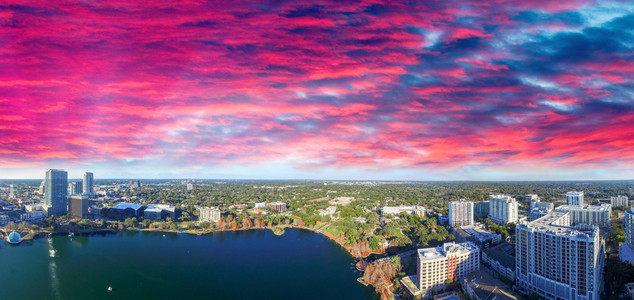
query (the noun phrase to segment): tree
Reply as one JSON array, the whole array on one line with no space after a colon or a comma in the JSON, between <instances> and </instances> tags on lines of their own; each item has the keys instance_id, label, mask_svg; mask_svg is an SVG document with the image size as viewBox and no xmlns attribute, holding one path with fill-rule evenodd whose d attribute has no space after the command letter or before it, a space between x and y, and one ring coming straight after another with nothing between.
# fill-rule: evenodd
<instances>
[{"instance_id":1,"label":"tree","mask_svg":"<svg viewBox=\"0 0 634 300\"><path fill-rule=\"evenodd\" d=\"M135 218L126 218L123 225L127 228L133 228L135 227L137 223L137 219Z\"/></svg>"}]
</instances>

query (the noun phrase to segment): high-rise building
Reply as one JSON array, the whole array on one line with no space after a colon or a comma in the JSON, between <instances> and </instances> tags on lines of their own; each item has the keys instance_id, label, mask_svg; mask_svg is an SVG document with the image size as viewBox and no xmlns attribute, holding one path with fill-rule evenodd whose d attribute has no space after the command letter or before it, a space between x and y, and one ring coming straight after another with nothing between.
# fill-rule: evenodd
<instances>
[{"instance_id":1,"label":"high-rise building","mask_svg":"<svg viewBox=\"0 0 634 300\"><path fill-rule=\"evenodd\" d=\"M82 185L80 182L76 182L69 182L68 187L68 194L71 195L81 195L82 193Z\"/></svg>"},{"instance_id":2,"label":"high-rise building","mask_svg":"<svg viewBox=\"0 0 634 300\"><path fill-rule=\"evenodd\" d=\"M9 198L11 199L16 198L16 189L14 185L12 184L10 184L9 189Z\"/></svg>"},{"instance_id":3,"label":"high-rise building","mask_svg":"<svg viewBox=\"0 0 634 300\"><path fill-rule=\"evenodd\" d=\"M479 202L474 202L474 216L477 217L484 217L488 216L489 212L489 205L490 207L489 201L483 201Z\"/></svg>"},{"instance_id":4,"label":"high-rise building","mask_svg":"<svg viewBox=\"0 0 634 300\"><path fill-rule=\"evenodd\" d=\"M518 223L518 204L515 198L509 196L503 195L490 195L489 200L489 218L495 223L499 224Z\"/></svg>"},{"instance_id":5,"label":"high-rise building","mask_svg":"<svg viewBox=\"0 0 634 300\"><path fill-rule=\"evenodd\" d=\"M554 208L554 204L552 203L547 202L543 202L538 199L531 202L531 209L539 208L540 209L553 210Z\"/></svg>"},{"instance_id":6,"label":"high-rise building","mask_svg":"<svg viewBox=\"0 0 634 300\"><path fill-rule=\"evenodd\" d=\"M41 184L39 188L39 194L44 195L45 193L45 180L42 180Z\"/></svg>"},{"instance_id":7,"label":"high-rise building","mask_svg":"<svg viewBox=\"0 0 634 300\"><path fill-rule=\"evenodd\" d=\"M633 193L634 195L634 189L633 188L629 188L629 196L634 196Z\"/></svg>"},{"instance_id":8,"label":"high-rise building","mask_svg":"<svg viewBox=\"0 0 634 300\"><path fill-rule=\"evenodd\" d=\"M45 179L45 201L46 205L50 206L49 214L53 214L57 216L67 213L67 189L68 185L67 180L67 172L63 170L50 169L46 172Z\"/></svg>"},{"instance_id":9,"label":"high-rise building","mask_svg":"<svg viewBox=\"0 0 634 300\"><path fill-rule=\"evenodd\" d=\"M634 251L634 211L630 210L626 210L625 213L624 223L625 231L625 238L626 236L625 242L628 248L632 251Z\"/></svg>"},{"instance_id":10,"label":"high-rise building","mask_svg":"<svg viewBox=\"0 0 634 300\"><path fill-rule=\"evenodd\" d=\"M566 201L567 205L576 205L583 206L584 204L584 192L572 191L567 193L566 194Z\"/></svg>"},{"instance_id":11,"label":"high-rise building","mask_svg":"<svg viewBox=\"0 0 634 300\"><path fill-rule=\"evenodd\" d=\"M79 219L87 218L88 214L88 210L89 202L88 195L84 194L83 195L79 194L74 195L70 196L69 205L69 210L72 216L76 218L81 218Z\"/></svg>"},{"instance_id":12,"label":"high-rise building","mask_svg":"<svg viewBox=\"0 0 634 300\"><path fill-rule=\"evenodd\" d=\"M600 298L603 283L602 278L604 262L604 240L600 235L598 227L587 225L570 226L569 212L554 211L543 217L529 223L521 222L516 228L516 283L520 289L527 293L535 293L544 299L584 299L591 300Z\"/></svg>"},{"instance_id":13,"label":"high-rise building","mask_svg":"<svg viewBox=\"0 0 634 300\"><path fill-rule=\"evenodd\" d=\"M629 199L627 196L623 196L619 195L615 197L614 196L610 198L610 202L612 207L615 208L628 208L629 206Z\"/></svg>"},{"instance_id":14,"label":"high-rise building","mask_svg":"<svg viewBox=\"0 0 634 300\"><path fill-rule=\"evenodd\" d=\"M279 213L286 211L287 208L286 203L282 202L270 202L268 206L272 209Z\"/></svg>"},{"instance_id":15,"label":"high-rise building","mask_svg":"<svg viewBox=\"0 0 634 300\"><path fill-rule=\"evenodd\" d=\"M212 207L200 207L199 210L200 213L199 218L200 221L204 221L217 222L221 217L221 212L218 208Z\"/></svg>"},{"instance_id":16,"label":"high-rise building","mask_svg":"<svg viewBox=\"0 0 634 300\"><path fill-rule=\"evenodd\" d=\"M590 206L584 207L576 205L562 205L556 208L555 211L565 212L569 212L570 225L573 226L581 224L584 225L594 225L602 227L609 227L611 224L610 218L611 216L611 205L607 204L604 204L599 206Z\"/></svg>"},{"instance_id":17,"label":"high-rise building","mask_svg":"<svg viewBox=\"0 0 634 300\"><path fill-rule=\"evenodd\" d=\"M461 244L450 243L446 243L439 247L433 248L418 249L417 258L417 287L423 294L432 289L444 286L448 280L458 279L462 279L472 272L480 269L480 249L474 244L470 242L460 243Z\"/></svg>"},{"instance_id":18,"label":"high-rise building","mask_svg":"<svg viewBox=\"0 0 634 300\"><path fill-rule=\"evenodd\" d=\"M95 195L94 186L93 179L94 181L93 173L91 172L85 172L83 178L83 193L87 194L91 196Z\"/></svg>"},{"instance_id":19,"label":"high-rise building","mask_svg":"<svg viewBox=\"0 0 634 300\"><path fill-rule=\"evenodd\" d=\"M189 190L193 190L193 184L189 183L188 183L186 187L188 191Z\"/></svg>"},{"instance_id":20,"label":"high-rise building","mask_svg":"<svg viewBox=\"0 0 634 300\"><path fill-rule=\"evenodd\" d=\"M462 200L460 201L453 201L449 203L449 222L450 226L455 227L470 225L474 224L474 203L472 202Z\"/></svg>"}]
</instances>

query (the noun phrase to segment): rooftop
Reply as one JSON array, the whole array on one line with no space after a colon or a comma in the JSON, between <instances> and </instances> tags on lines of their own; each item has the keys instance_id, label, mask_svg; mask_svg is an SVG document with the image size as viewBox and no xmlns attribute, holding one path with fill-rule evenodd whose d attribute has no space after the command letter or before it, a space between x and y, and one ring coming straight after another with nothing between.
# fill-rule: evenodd
<instances>
[{"instance_id":1,"label":"rooftop","mask_svg":"<svg viewBox=\"0 0 634 300\"><path fill-rule=\"evenodd\" d=\"M500 243L500 245L483 250L489 257L499 262L503 266L510 269L515 270L516 268L515 251L515 247L507 242Z\"/></svg>"},{"instance_id":2,"label":"rooftop","mask_svg":"<svg viewBox=\"0 0 634 300\"><path fill-rule=\"evenodd\" d=\"M418 256L421 261L430 260L434 260L447 257L448 254L458 255L461 254L467 254L473 251L478 251L479 249L477 246L470 242L458 243L460 244L452 243L446 243L441 246L433 248L428 248L418 249Z\"/></svg>"},{"instance_id":3,"label":"rooftop","mask_svg":"<svg viewBox=\"0 0 634 300\"><path fill-rule=\"evenodd\" d=\"M547 231L561 235L576 235L578 234L593 235L596 229L596 234L599 234L597 226L585 225L580 225L573 227L569 226L569 213L565 211L554 211L542 217L527 224L528 227L543 231Z\"/></svg>"},{"instance_id":4,"label":"rooftop","mask_svg":"<svg viewBox=\"0 0 634 300\"><path fill-rule=\"evenodd\" d=\"M609 204L603 204L599 206L588 206L584 207L576 205L562 205L557 207L556 210L567 211L576 211L580 210L591 211L601 211L605 212L606 211L610 211L611 205Z\"/></svg>"},{"instance_id":5,"label":"rooftop","mask_svg":"<svg viewBox=\"0 0 634 300\"><path fill-rule=\"evenodd\" d=\"M138 204L131 203L127 203L123 202L118 204L111 208L114 209L119 209L124 210L130 208L136 211L142 207L142 205Z\"/></svg>"},{"instance_id":6,"label":"rooftop","mask_svg":"<svg viewBox=\"0 0 634 300\"><path fill-rule=\"evenodd\" d=\"M513 300L521 299L521 298L517 295L502 282L485 272L480 270L477 270L466 277L463 283L466 283L472 289L479 299Z\"/></svg>"}]
</instances>

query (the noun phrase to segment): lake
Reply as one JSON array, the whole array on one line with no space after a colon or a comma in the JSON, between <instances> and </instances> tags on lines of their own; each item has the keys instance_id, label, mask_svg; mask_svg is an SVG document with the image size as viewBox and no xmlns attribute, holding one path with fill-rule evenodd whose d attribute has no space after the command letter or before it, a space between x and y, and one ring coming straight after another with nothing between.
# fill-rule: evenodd
<instances>
[{"instance_id":1,"label":"lake","mask_svg":"<svg viewBox=\"0 0 634 300\"><path fill-rule=\"evenodd\" d=\"M284 235L278 237L268 230L256 230L214 233L200 236L176 233L142 232L128 231L105 234L93 234L89 236L54 236L50 239L42 238L15 245L0 241L0 298L7 299L138 299L143 298L186 299L378 299L372 288L361 285L355 280L362 275L354 268L354 259L342 248L322 235L300 229L287 229ZM106 291L109 286L113 288L112 292Z\"/></svg>"}]
</instances>

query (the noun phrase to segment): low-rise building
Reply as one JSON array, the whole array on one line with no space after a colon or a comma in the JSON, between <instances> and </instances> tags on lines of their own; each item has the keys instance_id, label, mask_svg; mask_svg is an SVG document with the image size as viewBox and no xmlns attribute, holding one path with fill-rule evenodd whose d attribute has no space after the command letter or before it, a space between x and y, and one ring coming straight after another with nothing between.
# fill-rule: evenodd
<instances>
[{"instance_id":1,"label":"low-rise building","mask_svg":"<svg viewBox=\"0 0 634 300\"><path fill-rule=\"evenodd\" d=\"M336 211L337 207L335 206L330 206L330 207L323 209L319 209L318 212L320 216L332 216Z\"/></svg>"},{"instance_id":2,"label":"low-rise building","mask_svg":"<svg viewBox=\"0 0 634 300\"><path fill-rule=\"evenodd\" d=\"M0 214L0 225L6 225L10 220L9 216L8 216L5 214Z\"/></svg>"},{"instance_id":3,"label":"low-rise building","mask_svg":"<svg viewBox=\"0 0 634 300\"><path fill-rule=\"evenodd\" d=\"M255 207L254 208L258 209L262 209L266 208L267 205L266 202L258 202L260 203L255 203Z\"/></svg>"},{"instance_id":4,"label":"low-rise building","mask_svg":"<svg viewBox=\"0 0 634 300\"><path fill-rule=\"evenodd\" d=\"M173 206L162 204L154 204L148 206L144 211L144 219L148 219L154 221L160 221L168 218L168 216L171 220L175 220L175 207Z\"/></svg>"},{"instance_id":5,"label":"low-rise building","mask_svg":"<svg viewBox=\"0 0 634 300\"><path fill-rule=\"evenodd\" d=\"M479 226L463 226L454 228L455 235L458 242L465 242L469 241L475 244L482 249L482 248L486 248L501 242L501 235L489 231Z\"/></svg>"},{"instance_id":6,"label":"low-rise building","mask_svg":"<svg viewBox=\"0 0 634 300\"><path fill-rule=\"evenodd\" d=\"M405 213L413 215L415 214L420 216L424 216L426 213L426 208L423 206L400 206L390 207L386 206L381 209L381 213L383 216L386 215L398 215L402 213Z\"/></svg>"},{"instance_id":7,"label":"low-rise building","mask_svg":"<svg viewBox=\"0 0 634 300\"><path fill-rule=\"evenodd\" d=\"M134 217L139 218L143 216L144 206L139 204L122 202L112 207L107 210L106 217L117 220L124 220L127 218L132 218ZM102 211L103 214L103 208Z\"/></svg>"},{"instance_id":8,"label":"low-rise building","mask_svg":"<svg viewBox=\"0 0 634 300\"><path fill-rule=\"evenodd\" d=\"M514 300L523 299L515 293L509 288L503 282L483 271L478 270L470 274L461 281L461 285L464 291L474 299L481 300Z\"/></svg>"},{"instance_id":9,"label":"low-rise building","mask_svg":"<svg viewBox=\"0 0 634 300\"><path fill-rule=\"evenodd\" d=\"M496 272L501 276L505 277L514 282L515 278L516 266L515 249L514 245L510 244L506 242L504 242L499 245L486 249L482 249L482 263L486 265Z\"/></svg>"}]
</instances>

